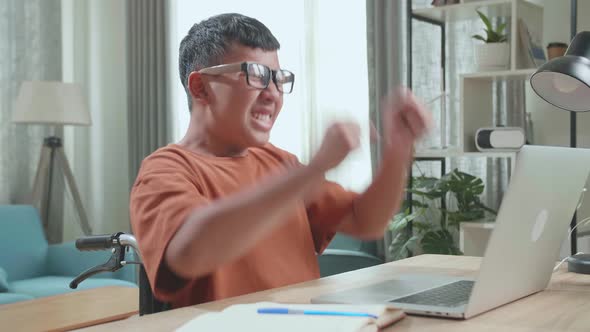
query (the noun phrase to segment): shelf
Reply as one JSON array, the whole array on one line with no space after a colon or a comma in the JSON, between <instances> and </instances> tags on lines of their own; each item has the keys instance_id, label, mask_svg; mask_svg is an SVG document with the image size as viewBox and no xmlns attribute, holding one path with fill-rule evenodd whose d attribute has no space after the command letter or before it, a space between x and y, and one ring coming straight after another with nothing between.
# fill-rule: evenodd
<instances>
[{"instance_id":1,"label":"shelf","mask_svg":"<svg viewBox=\"0 0 590 332\"><path fill-rule=\"evenodd\" d=\"M432 149L428 150L416 151L415 158L445 158L456 157L495 158L511 158L515 157L517 152L509 151L497 151L475 152L463 152L456 149Z\"/></svg>"},{"instance_id":2,"label":"shelf","mask_svg":"<svg viewBox=\"0 0 590 332\"><path fill-rule=\"evenodd\" d=\"M508 70L481 72L464 74L460 75L464 78L468 79L493 80L497 79L512 80L528 80L532 74L536 73L536 67L531 69Z\"/></svg>"},{"instance_id":3,"label":"shelf","mask_svg":"<svg viewBox=\"0 0 590 332\"><path fill-rule=\"evenodd\" d=\"M513 0L489 0L485 1L475 1L464 3L434 7L421 8L412 10L413 15L441 22L448 21L453 21L477 19L478 17L476 10L481 8L484 13L489 17L507 16L511 16L511 8Z\"/></svg>"},{"instance_id":4,"label":"shelf","mask_svg":"<svg viewBox=\"0 0 590 332\"><path fill-rule=\"evenodd\" d=\"M470 221L468 222L460 222L460 227L463 228L484 229L494 229L495 225L495 222L491 221Z\"/></svg>"}]
</instances>

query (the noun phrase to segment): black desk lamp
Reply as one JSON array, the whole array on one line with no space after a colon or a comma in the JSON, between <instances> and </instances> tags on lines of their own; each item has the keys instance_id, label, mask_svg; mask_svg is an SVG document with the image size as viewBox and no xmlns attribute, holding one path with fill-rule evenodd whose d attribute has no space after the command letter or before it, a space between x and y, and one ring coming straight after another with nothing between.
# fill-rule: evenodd
<instances>
[{"instance_id":1,"label":"black desk lamp","mask_svg":"<svg viewBox=\"0 0 590 332\"><path fill-rule=\"evenodd\" d=\"M573 112L583 112L590 111L590 31L581 31L574 37L564 56L556 58L544 64L531 76L530 83L532 88L542 99L559 108ZM568 270L573 272L590 274L590 254L576 254L576 249L577 234L573 228L575 224L575 220L571 224L572 232L572 255L568 261ZM575 147L575 137L572 141L572 147Z\"/></svg>"}]
</instances>

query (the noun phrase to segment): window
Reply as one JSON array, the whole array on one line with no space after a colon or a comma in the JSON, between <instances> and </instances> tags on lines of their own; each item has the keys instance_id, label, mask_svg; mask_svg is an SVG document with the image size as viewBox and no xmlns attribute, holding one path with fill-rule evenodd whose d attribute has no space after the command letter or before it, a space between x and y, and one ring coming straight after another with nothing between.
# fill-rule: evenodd
<instances>
[{"instance_id":1,"label":"window","mask_svg":"<svg viewBox=\"0 0 590 332\"><path fill-rule=\"evenodd\" d=\"M171 21L170 77L175 141L181 139L188 127L189 117L184 90L178 79L178 45L192 25L211 16L227 12L236 12L259 19L272 31L281 44L279 59L282 67L295 73L296 79L293 94L285 95L283 108L271 134L271 143L296 155L303 163L307 163L321 142L326 127L335 119L352 119L358 122L363 129L362 147L347 158L340 166L329 173L327 177L350 189L361 190L369 183L371 176L371 166L369 142L367 52L366 43L366 16L365 2L359 1L344 4L334 0L313 1L261 0L244 1L236 0L219 0L210 3L187 0L176 0L171 7Z\"/></svg>"}]
</instances>

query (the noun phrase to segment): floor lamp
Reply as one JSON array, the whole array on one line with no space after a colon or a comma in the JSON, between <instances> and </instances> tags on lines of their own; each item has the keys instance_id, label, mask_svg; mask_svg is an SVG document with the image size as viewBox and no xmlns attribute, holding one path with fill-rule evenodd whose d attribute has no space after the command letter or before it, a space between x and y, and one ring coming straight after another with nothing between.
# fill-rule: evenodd
<instances>
[{"instance_id":1,"label":"floor lamp","mask_svg":"<svg viewBox=\"0 0 590 332\"><path fill-rule=\"evenodd\" d=\"M549 103L561 109L572 112L585 112L590 111L590 31L584 31L576 34L569 46L564 56L556 58L544 64L531 76L530 83L533 90L543 99ZM590 274L590 254L578 254L572 252L573 256L569 258L568 265L568 269L573 272ZM572 232L574 239L572 241L577 240L576 233ZM577 225L573 225L572 231L574 231ZM574 143L572 147L576 147Z\"/></svg>"},{"instance_id":2,"label":"floor lamp","mask_svg":"<svg viewBox=\"0 0 590 332\"><path fill-rule=\"evenodd\" d=\"M22 82L16 102L16 106L12 122L24 124L39 124L55 126L74 125L90 126L91 122L90 114L87 107L81 86L71 83L43 81ZM49 217L54 170L61 170L70 189L83 232L86 236L92 233L80 196L78 189L69 164L63 149L61 138L54 136L48 136L44 140L32 191L32 202L39 210L45 226L49 224Z\"/></svg>"}]
</instances>

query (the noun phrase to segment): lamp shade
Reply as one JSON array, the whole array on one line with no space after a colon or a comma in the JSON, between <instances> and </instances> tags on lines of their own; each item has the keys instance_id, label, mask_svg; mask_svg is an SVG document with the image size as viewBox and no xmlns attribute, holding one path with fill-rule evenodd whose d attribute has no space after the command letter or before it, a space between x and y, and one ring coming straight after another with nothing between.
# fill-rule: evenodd
<instances>
[{"instance_id":1,"label":"lamp shade","mask_svg":"<svg viewBox=\"0 0 590 332\"><path fill-rule=\"evenodd\" d=\"M82 90L81 86L77 84L51 81L27 81L22 83L16 102L16 106L13 116L13 122L18 123L65 125L91 125L91 119Z\"/></svg>"},{"instance_id":2,"label":"lamp shade","mask_svg":"<svg viewBox=\"0 0 590 332\"><path fill-rule=\"evenodd\" d=\"M590 111L590 31L584 31L577 34L572 41L564 56L556 58L544 64L531 76L530 83L534 91L542 98L549 103L555 106L569 111L580 112Z\"/></svg>"}]
</instances>

